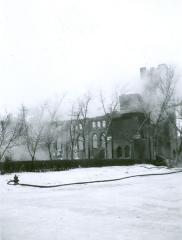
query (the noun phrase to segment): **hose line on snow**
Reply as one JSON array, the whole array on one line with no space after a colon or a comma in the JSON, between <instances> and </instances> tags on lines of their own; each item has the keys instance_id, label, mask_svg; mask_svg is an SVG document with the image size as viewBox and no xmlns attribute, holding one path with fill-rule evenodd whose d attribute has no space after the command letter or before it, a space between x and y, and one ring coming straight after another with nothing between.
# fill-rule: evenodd
<instances>
[{"instance_id":1,"label":"hose line on snow","mask_svg":"<svg viewBox=\"0 0 182 240\"><path fill-rule=\"evenodd\" d=\"M176 171L163 173L157 173L145 174L133 175L119 178L111 179L100 180L90 181L78 182L68 183L56 185L41 185L27 184L19 183L19 179L18 182L18 183L13 180L8 181L7 184L10 185L15 185L31 187L42 188L51 188L60 187L76 185L90 184L97 183L111 182L124 180L126 179L138 177L144 177L155 176L166 175L180 173L182 172L182 170L180 170Z\"/></svg>"}]
</instances>

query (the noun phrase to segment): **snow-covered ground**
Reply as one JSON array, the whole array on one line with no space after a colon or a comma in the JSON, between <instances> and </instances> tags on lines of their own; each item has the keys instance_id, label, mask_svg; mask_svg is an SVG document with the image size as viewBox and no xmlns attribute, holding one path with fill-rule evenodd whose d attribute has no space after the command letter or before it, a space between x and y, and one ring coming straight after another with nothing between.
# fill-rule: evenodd
<instances>
[{"instance_id":1,"label":"snow-covered ground","mask_svg":"<svg viewBox=\"0 0 182 240\"><path fill-rule=\"evenodd\" d=\"M160 240L182 240L182 173L169 175L127 179L120 181L104 183L98 183L45 189L17 186L10 186L5 183L10 179L13 178L13 174L0 176L0 240L96 240L151 240L155 239ZM138 174L166 172L173 171L166 168L161 168L150 165L134 165L136 166L118 167L111 167L80 169L61 172L33 173L19 173L20 183L39 184L57 184L83 181L118 178Z\"/></svg>"}]
</instances>

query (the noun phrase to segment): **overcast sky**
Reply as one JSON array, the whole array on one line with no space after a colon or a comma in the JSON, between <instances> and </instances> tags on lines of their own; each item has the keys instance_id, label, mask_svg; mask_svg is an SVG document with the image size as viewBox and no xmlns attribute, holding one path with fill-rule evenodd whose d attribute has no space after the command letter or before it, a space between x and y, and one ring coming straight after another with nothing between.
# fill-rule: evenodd
<instances>
[{"instance_id":1,"label":"overcast sky","mask_svg":"<svg viewBox=\"0 0 182 240\"><path fill-rule=\"evenodd\" d=\"M179 70L182 66L182 0L176 0L64 0L0 0L0 106L15 108L22 103L27 104L36 104L55 95L60 95L64 92L68 92L69 96L76 97L89 89L92 90L103 88L107 91L117 84L123 85L127 84L131 92L140 91L139 68L142 66L155 66L161 63L173 64L178 66Z\"/></svg>"}]
</instances>

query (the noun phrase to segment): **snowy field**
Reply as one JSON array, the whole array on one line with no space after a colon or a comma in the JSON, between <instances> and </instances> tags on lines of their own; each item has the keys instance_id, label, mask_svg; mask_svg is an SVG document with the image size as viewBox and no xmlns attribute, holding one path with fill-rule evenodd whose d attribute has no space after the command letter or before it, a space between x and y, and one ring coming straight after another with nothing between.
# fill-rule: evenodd
<instances>
[{"instance_id":1,"label":"snowy field","mask_svg":"<svg viewBox=\"0 0 182 240\"><path fill-rule=\"evenodd\" d=\"M13 174L0 176L0 240L145 240L182 240L182 173L172 175L156 176L137 178L133 178L120 181L104 183L98 183L45 189L17 186L10 186L5 183L10 179L13 178ZM138 174L156 173L173 171L166 168L155 167L151 165L137 165L125 167L110 167L81 169L77 169L61 172L33 173L19 173L20 183L39 184L57 184L74 182L118 178Z\"/></svg>"}]
</instances>

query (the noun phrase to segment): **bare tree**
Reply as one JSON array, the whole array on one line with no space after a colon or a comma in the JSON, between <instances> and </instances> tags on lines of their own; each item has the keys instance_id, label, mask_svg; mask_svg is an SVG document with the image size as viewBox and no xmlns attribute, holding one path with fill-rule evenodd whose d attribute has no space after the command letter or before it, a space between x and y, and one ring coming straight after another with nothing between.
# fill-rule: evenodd
<instances>
[{"instance_id":1,"label":"bare tree","mask_svg":"<svg viewBox=\"0 0 182 240\"><path fill-rule=\"evenodd\" d=\"M86 152L88 151L88 158L90 158L89 149L88 143L89 145L88 132L88 115L89 105L91 101L91 95L92 94L88 93L84 95L82 99L79 100L78 105L78 113L79 119L78 117L80 128L81 126L81 133L83 141L83 148L84 158L86 158ZM87 147L87 145L88 146L88 150Z\"/></svg>"},{"instance_id":2,"label":"bare tree","mask_svg":"<svg viewBox=\"0 0 182 240\"><path fill-rule=\"evenodd\" d=\"M180 155L181 157L182 149L182 102L181 100L179 104L179 101L176 105L177 117L177 121L175 121L175 125L173 121L172 123L173 123L177 132L177 160L179 160Z\"/></svg>"},{"instance_id":3,"label":"bare tree","mask_svg":"<svg viewBox=\"0 0 182 240\"><path fill-rule=\"evenodd\" d=\"M77 148L78 147L77 144L77 136L78 124L80 116L80 112L79 111L75 111L75 108L73 104L71 111L71 118L69 122L69 132L70 144L69 148L70 146L70 157L72 161L74 158L74 152Z\"/></svg>"},{"instance_id":4,"label":"bare tree","mask_svg":"<svg viewBox=\"0 0 182 240\"><path fill-rule=\"evenodd\" d=\"M71 117L69 129L70 135L70 145L71 155L71 159L73 159L74 150L79 148L78 140L81 141L82 141L83 149L82 148L83 154L83 156L85 159L88 151L88 159L89 157L89 151L88 128L88 114L89 104L91 100L91 96L89 92L82 97L82 98L77 101L76 106L75 103L72 107L71 112ZM88 146L88 150L87 148Z\"/></svg>"},{"instance_id":5,"label":"bare tree","mask_svg":"<svg viewBox=\"0 0 182 240\"><path fill-rule=\"evenodd\" d=\"M42 136L42 141L45 146L47 150L49 155L49 159L52 160L53 160L54 156L53 158L53 152L57 153L57 129L58 123L56 119L55 121L47 122L45 122L45 124Z\"/></svg>"},{"instance_id":6,"label":"bare tree","mask_svg":"<svg viewBox=\"0 0 182 240\"><path fill-rule=\"evenodd\" d=\"M7 152L14 147L20 144L19 141L19 139L22 133L22 128L23 126L22 121L22 117L21 113L17 118L13 118L11 114L7 113L3 114L5 115L1 115L0 120L0 161L2 160Z\"/></svg>"},{"instance_id":7,"label":"bare tree","mask_svg":"<svg viewBox=\"0 0 182 240\"><path fill-rule=\"evenodd\" d=\"M161 72L157 72L159 73L155 76L154 82L149 80L150 87L146 88L145 89L145 94L144 98L143 109L146 115L146 118L149 119L152 126L153 132L153 136L154 150L156 153L159 137L161 135L162 127L165 121L169 121L169 116L175 115L175 111L174 107L172 110L171 106L174 105L175 94L175 90L177 81L174 68L171 66L165 66L165 71Z\"/></svg>"},{"instance_id":8,"label":"bare tree","mask_svg":"<svg viewBox=\"0 0 182 240\"><path fill-rule=\"evenodd\" d=\"M115 88L111 96L110 102L107 105L106 100L106 98L104 98L103 93L100 89L99 97L101 106L104 113L105 119L106 119L105 142L105 158L107 158L108 146L107 142L108 134L109 129L110 129L111 139L112 142L111 143L113 142L112 137L113 137L111 124L112 124L113 117L116 115L119 109L119 98L121 91L121 89L119 88ZM113 148L112 146L112 150L113 152ZM113 154L112 152L112 156L113 158Z\"/></svg>"},{"instance_id":9,"label":"bare tree","mask_svg":"<svg viewBox=\"0 0 182 240\"><path fill-rule=\"evenodd\" d=\"M60 119L59 112L60 114L60 107L64 99L65 95L63 95L63 97L59 99L53 104L46 104L47 115L44 128L43 135L43 143L44 143L46 148L47 148L50 160L53 160L53 151L57 153L57 146L58 130L58 126Z\"/></svg>"},{"instance_id":10,"label":"bare tree","mask_svg":"<svg viewBox=\"0 0 182 240\"><path fill-rule=\"evenodd\" d=\"M172 109L172 111L175 111L175 117L172 118L167 112L168 117L171 128L174 129L175 135L176 135L176 139L173 140L176 140L176 149L174 159L175 157L178 162L181 156L182 150L182 100L178 99L176 99L176 102L170 106L170 109Z\"/></svg>"},{"instance_id":11,"label":"bare tree","mask_svg":"<svg viewBox=\"0 0 182 240\"><path fill-rule=\"evenodd\" d=\"M45 111L45 105L42 105L40 109L35 111L32 117L28 116L28 110L23 106L22 105L23 124L23 135L25 142L27 150L31 158L31 159L33 163L35 159L36 161L36 153L37 151L43 143L43 132L45 125L45 123L43 119Z\"/></svg>"}]
</instances>

